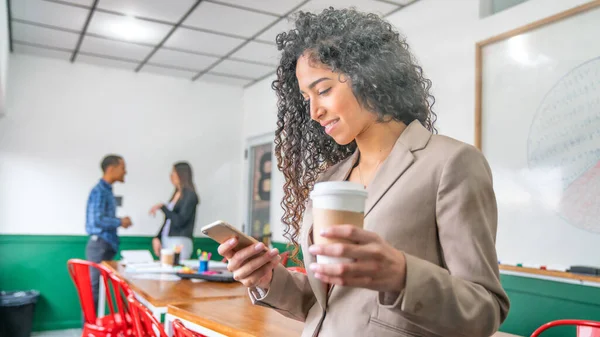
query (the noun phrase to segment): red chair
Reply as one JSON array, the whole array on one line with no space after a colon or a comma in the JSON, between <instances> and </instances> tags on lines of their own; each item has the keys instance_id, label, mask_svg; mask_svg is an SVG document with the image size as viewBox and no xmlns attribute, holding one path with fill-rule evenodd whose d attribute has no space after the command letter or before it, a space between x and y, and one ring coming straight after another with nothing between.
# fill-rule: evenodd
<instances>
[{"instance_id":1,"label":"red chair","mask_svg":"<svg viewBox=\"0 0 600 337\"><path fill-rule=\"evenodd\" d=\"M206 337L206 336L196 332L190 330L185 327L181 321L177 319L173 321L173 333L174 333L173 337Z\"/></svg>"},{"instance_id":2,"label":"red chair","mask_svg":"<svg viewBox=\"0 0 600 337\"><path fill-rule=\"evenodd\" d=\"M287 270L301 273L306 274L306 270L304 268L300 267L288 267Z\"/></svg>"},{"instance_id":3,"label":"red chair","mask_svg":"<svg viewBox=\"0 0 600 337\"><path fill-rule=\"evenodd\" d=\"M558 320L547 323L543 325L533 332L532 337L537 337L544 331L552 327L570 325L575 326L577 330L577 337L600 337L600 322L584 320L570 319L565 319L563 320Z\"/></svg>"},{"instance_id":4,"label":"red chair","mask_svg":"<svg viewBox=\"0 0 600 337\"><path fill-rule=\"evenodd\" d=\"M290 255L289 251L287 251L280 254L281 260L282 261L280 261L283 266L286 267L289 259L289 255Z\"/></svg>"},{"instance_id":5,"label":"red chair","mask_svg":"<svg viewBox=\"0 0 600 337\"><path fill-rule=\"evenodd\" d=\"M100 265L89 261L78 259L70 259L67 263L68 270L77 290L84 316L84 323L82 336L109 337L119 335L132 336L131 331L127 331L126 326L125 313L124 309L120 306L116 312L110 289L116 294L121 292L120 284L112 281L110 270ZM109 310L109 314L100 318L97 315L94 303L91 282L90 268L97 268L105 288L106 297ZM114 297L118 300L119 296Z\"/></svg>"},{"instance_id":6,"label":"red chair","mask_svg":"<svg viewBox=\"0 0 600 337\"><path fill-rule=\"evenodd\" d=\"M138 337L168 337L162 325L143 304L136 300L134 296L129 296L128 301L134 326L135 336Z\"/></svg>"},{"instance_id":7,"label":"red chair","mask_svg":"<svg viewBox=\"0 0 600 337\"><path fill-rule=\"evenodd\" d=\"M129 297L134 297L134 293L129 287L127 283L116 274L107 269L109 273L109 280L112 286L113 291L118 312L115 314L117 318L120 329L126 337L135 337L135 331L134 324L128 300ZM100 265L101 269L106 267Z\"/></svg>"}]
</instances>

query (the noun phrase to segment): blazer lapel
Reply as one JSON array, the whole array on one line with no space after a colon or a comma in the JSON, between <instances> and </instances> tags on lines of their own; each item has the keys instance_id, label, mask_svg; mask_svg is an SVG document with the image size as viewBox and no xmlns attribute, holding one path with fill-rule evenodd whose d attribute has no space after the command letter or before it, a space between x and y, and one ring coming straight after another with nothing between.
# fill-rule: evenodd
<instances>
[{"instance_id":1,"label":"blazer lapel","mask_svg":"<svg viewBox=\"0 0 600 337\"><path fill-rule=\"evenodd\" d=\"M419 150L425 147L431 137L431 133L426 129L417 121L412 121L401 134L387 158L381 165L379 170L372 181L367 188L368 196L365 207L365 218L377 203L385 194L389 189L413 163L415 158L412 152Z\"/></svg>"},{"instance_id":2,"label":"blazer lapel","mask_svg":"<svg viewBox=\"0 0 600 337\"><path fill-rule=\"evenodd\" d=\"M338 167L334 169L329 178L325 178L325 179L321 181L343 181L347 179L351 172L359 157L359 152L357 148L353 154L343 161L339 163Z\"/></svg>"}]
</instances>

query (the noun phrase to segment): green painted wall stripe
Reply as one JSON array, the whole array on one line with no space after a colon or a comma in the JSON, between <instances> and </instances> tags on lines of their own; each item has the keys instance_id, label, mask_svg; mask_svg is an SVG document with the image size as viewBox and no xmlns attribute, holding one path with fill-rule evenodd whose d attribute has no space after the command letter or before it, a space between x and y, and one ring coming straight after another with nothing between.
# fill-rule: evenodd
<instances>
[{"instance_id":1,"label":"green painted wall stripe","mask_svg":"<svg viewBox=\"0 0 600 337\"><path fill-rule=\"evenodd\" d=\"M74 235L0 235L0 244L7 243L20 243L22 242L33 243L87 243L88 236ZM140 239L138 236L136 239Z\"/></svg>"},{"instance_id":2,"label":"green painted wall stripe","mask_svg":"<svg viewBox=\"0 0 600 337\"><path fill-rule=\"evenodd\" d=\"M541 296L558 300L565 300L571 302L576 302L581 304L600 305L600 288L596 287L578 285L569 283L556 282L548 280L522 277L511 275L501 275L501 279L504 289L511 292L532 295Z\"/></svg>"},{"instance_id":3,"label":"green painted wall stripe","mask_svg":"<svg viewBox=\"0 0 600 337\"><path fill-rule=\"evenodd\" d=\"M71 321L50 322L46 322L42 323L36 325L35 331L63 330L69 329L80 328L81 326L81 320L73 320Z\"/></svg>"},{"instance_id":4,"label":"green painted wall stripe","mask_svg":"<svg viewBox=\"0 0 600 337\"><path fill-rule=\"evenodd\" d=\"M41 292L41 297L37 305L34 322L34 331L76 328L81 325L81 312L78 298L66 268L66 261L71 258L84 258L88 237L72 235L0 235L0 290L22 290L35 289ZM600 320L600 288L508 275L501 275L501 281L511 300L511 309L508 317L500 330L524 336L528 336L539 326L551 320L569 318ZM151 249L151 236L122 236L120 249ZM194 248L212 252L215 260L221 258L217 253L218 244L209 238L194 238ZM543 337L561 337L574 335L574 328L559 328L548 331ZM272 245L282 251L291 249L284 243L276 242Z\"/></svg>"},{"instance_id":5,"label":"green painted wall stripe","mask_svg":"<svg viewBox=\"0 0 600 337\"><path fill-rule=\"evenodd\" d=\"M85 258L85 248L88 240L88 236L36 235L0 235L0 271L0 290L25 290L34 289L40 291L41 295L36 307L33 331L75 328L81 326L81 314L79 300L73 284L67 271L66 264L70 258ZM142 237L122 236L120 250L139 249L151 250L151 237ZM209 238L194 238L194 251L198 248L213 253L213 260L223 259L217 252L218 244Z\"/></svg>"}]
</instances>

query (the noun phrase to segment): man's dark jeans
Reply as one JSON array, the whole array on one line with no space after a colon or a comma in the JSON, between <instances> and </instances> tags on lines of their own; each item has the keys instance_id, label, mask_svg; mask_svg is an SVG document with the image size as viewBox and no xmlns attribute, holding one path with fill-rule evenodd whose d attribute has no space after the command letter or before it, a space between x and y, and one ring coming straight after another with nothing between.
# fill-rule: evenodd
<instances>
[{"instance_id":1,"label":"man's dark jeans","mask_svg":"<svg viewBox=\"0 0 600 337\"><path fill-rule=\"evenodd\" d=\"M91 235L86 247L86 260L97 263L101 263L102 261L111 260L115 257L116 253L110 244L95 235ZM95 268L90 268L90 273L94 303L95 304L94 308L97 309L98 305L99 279L99 271Z\"/></svg>"}]
</instances>

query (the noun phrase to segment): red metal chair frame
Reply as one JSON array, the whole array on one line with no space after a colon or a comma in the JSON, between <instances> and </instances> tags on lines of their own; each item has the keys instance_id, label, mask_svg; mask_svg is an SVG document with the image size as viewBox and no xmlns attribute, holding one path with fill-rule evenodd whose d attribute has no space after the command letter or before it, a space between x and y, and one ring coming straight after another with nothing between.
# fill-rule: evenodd
<instances>
[{"instance_id":1,"label":"red metal chair frame","mask_svg":"<svg viewBox=\"0 0 600 337\"><path fill-rule=\"evenodd\" d=\"M70 259L67 263L68 270L77 290L84 316L84 323L82 336L109 337L120 335L131 336L126 329L126 324L120 314L125 314L124 308L118 307L116 312L111 292L111 285L116 292L120 288L118 283L115 288L115 284L111 279L111 271L107 268L93 262L79 259ZM97 315L94 303L91 282L90 268L96 268L102 277L102 281L104 285L107 302L109 310L109 314L100 318Z\"/></svg>"},{"instance_id":2,"label":"red metal chair frame","mask_svg":"<svg viewBox=\"0 0 600 337\"><path fill-rule=\"evenodd\" d=\"M535 330L531 337L537 337L544 331L553 327L559 326L572 325L577 327L578 336L585 337L580 335L581 330L580 328L584 327L588 327L593 329L592 331L596 333L600 333L600 322L586 320L570 319L565 319L561 320L556 320L545 324L541 326Z\"/></svg>"},{"instance_id":3,"label":"red metal chair frame","mask_svg":"<svg viewBox=\"0 0 600 337\"><path fill-rule=\"evenodd\" d=\"M172 337L206 337L205 335L192 331L185 327L181 321L177 319L173 321L173 328L174 336Z\"/></svg>"},{"instance_id":4,"label":"red metal chair frame","mask_svg":"<svg viewBox=\"0 0 600 337\"><path fill-rule=\"evenodd\" d=\"M133 322L134 329L136 337L168 337L162 325L157 318L153 316L151 312L133 296L129 296L128 300Z\"/></svg>"}]
</instances>

